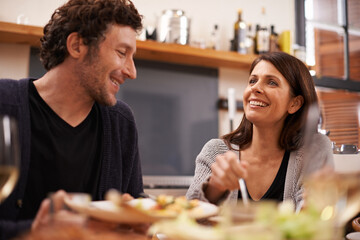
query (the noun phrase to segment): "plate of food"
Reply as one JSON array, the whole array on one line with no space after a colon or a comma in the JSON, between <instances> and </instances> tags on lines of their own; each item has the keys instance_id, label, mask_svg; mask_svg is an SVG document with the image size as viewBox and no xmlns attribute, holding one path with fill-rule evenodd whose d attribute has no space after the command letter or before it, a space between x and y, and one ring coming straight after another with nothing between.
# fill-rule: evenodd
<instances>
[{"instance_id":1,"label":"plate of food","mask_svg":"<svg viewBox=\"0 0 360 240\"><path fill-rule=\"evenodd\" d=\"M218 212L218 207L209 203L197 200L187 200L184 196L180 197L176 197L165 195L158 195L155 199L145 198L139 198L124 202L125 201L114 201L114 198L102 201L93 201L86 204L77 202L69 198L65 199L65 203L73 210L97 219L107 221L119 223L152 223L164 219L172 219L184 213L191 218L196 219L200 219L210 217L216 215Z\"/></svg>"}]
</instances>

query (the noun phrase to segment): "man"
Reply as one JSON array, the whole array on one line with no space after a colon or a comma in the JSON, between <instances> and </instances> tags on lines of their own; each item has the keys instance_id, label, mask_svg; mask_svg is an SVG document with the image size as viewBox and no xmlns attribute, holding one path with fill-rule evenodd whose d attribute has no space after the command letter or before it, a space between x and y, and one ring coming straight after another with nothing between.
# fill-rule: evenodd
<instances>
[{"instance_id":1,"label":"man","mask_svg":"<svg viewBox=\"0 0 360 240\"><path fill-rule=\"evenodd\" d=\"M49 201L44 201L40 209L41 203L49 193L62 189L68 192L85 192L91 194L93 200L103 199L107 190L114 188L121 192L137 197L143 190L136 126L131 110L125 103L116 100L115 96L120 86L127 78L136 79L136 71L133 60L136 49L136 33L142 28L141 17L130 0L71 0L55 11L45 28L41 43L40 58L48 73L39 79L24 79L17 81L4 79L0 81L0 114L8 114L18 119L21 149L21 173L17 186L13 192L0 206L0 238L5 239L31 227L35 228L45 221L49 208ZM59 195L64 197L64 191L56 193L56 199Z\"/></svg>"}]
</instances>

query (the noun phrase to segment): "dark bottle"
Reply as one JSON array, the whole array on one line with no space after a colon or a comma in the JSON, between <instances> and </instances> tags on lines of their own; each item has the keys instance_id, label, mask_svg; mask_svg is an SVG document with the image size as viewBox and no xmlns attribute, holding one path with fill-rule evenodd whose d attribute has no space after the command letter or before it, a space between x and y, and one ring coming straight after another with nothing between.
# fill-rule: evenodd
<instances>
[{"instance_id":1,"label":"dark bottle","mask_svg":"<svg viewBox=\"0 0 360 240\"><path fill-rule=\"evenodd\" d=\"M234 51L237 51L238 53L245 54L247 53L246 44L246 30L247 26L245 22L243 21L242 16L242 9L239 9L238 12L238 18L234 25L234 43L233 41L234 48L233 46Z\"/></svg>"},{"instance_id":2,"label":"dark bottle","mask_svg":"<svg viewBox=\"0 0 360 240\"><path fill-rule=\"evenodd\" d=\"M271 25L270 30L271 28L270 34L269 51L272 52L280 51L278 43L278 35L275 31L274 29L274 25Z\"/></svg>"},{"instance_id":3,"label":"dark bottle","mask_svg":"<svg viewBox=\"0 0 360 240\"><path fill-rule=\"evenodd\" d=\"M256 26L254 37L254 52L255 54L259 54L257 41L258 37L258 33L260 29L260 25L258 23Z\"/></svg>"}]
</instances>

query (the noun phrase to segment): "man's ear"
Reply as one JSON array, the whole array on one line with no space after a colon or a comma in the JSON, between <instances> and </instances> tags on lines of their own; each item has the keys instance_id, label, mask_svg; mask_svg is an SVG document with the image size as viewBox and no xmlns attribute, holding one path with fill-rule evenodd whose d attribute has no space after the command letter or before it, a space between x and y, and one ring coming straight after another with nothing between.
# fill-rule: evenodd
<instances>
[{"instance_id":1,"label":"man's ear","mask_svg":"<svg viewBox=\"0 0 360 240\"><path fill-rule=\"evenodd\" d=\"M87 51L87 46L83 44L83 40L82 39L77 32L72 32L74 33L69 34L67 38L67 49L69 53L70 56L74 58L81 58Z\"/></svg>"},{"instance_id":2,"label":"man's ear","mask_svg":"<svg viewBox=\"0 0 360 240\"><path fill-rule=\"evenodd\" d=\"M303 104L304 103L304 99L303 96L299 95L293 98L290 106L288 110L289 115L290 114L293 114L299 110Z\"/></svg>"}]
</instances>

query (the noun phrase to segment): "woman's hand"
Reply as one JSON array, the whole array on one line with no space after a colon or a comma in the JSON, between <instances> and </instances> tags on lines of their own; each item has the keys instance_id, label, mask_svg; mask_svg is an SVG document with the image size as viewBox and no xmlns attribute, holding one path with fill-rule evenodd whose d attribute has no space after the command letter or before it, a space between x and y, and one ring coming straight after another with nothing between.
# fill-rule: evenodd
<instances>
[{"instance_id":1,"label":"woman's hand","mask_svg":"<svg viewBox=\"0 0 360 240\"><path fill-rule=\"evenodd\" d=\"M219 199L227 190L231 191L240 188L238 180L241 178L247 178L247 170L248 162L244 161L239 162L238 157L234 152L229 151L224 154L218 155L215 162L211 166L212 173L210 178L208 187L205 191L206 196L210 202L216 203Z\"/></svg>"}]
</instances>

